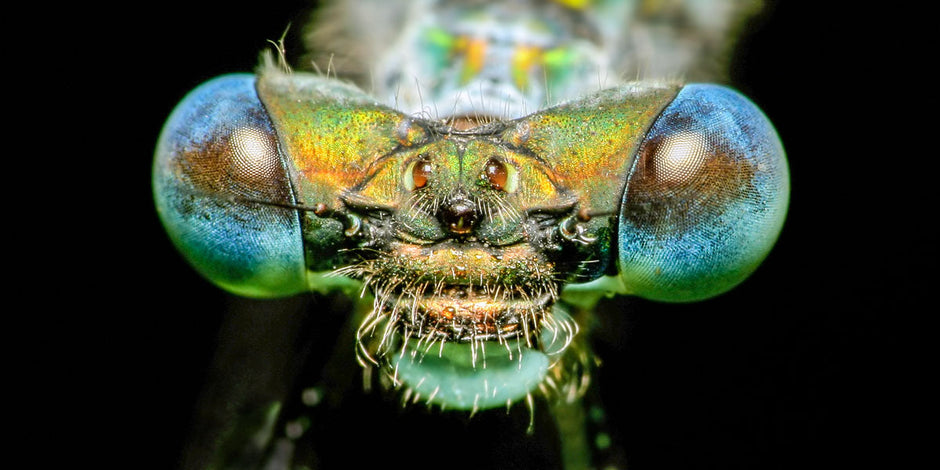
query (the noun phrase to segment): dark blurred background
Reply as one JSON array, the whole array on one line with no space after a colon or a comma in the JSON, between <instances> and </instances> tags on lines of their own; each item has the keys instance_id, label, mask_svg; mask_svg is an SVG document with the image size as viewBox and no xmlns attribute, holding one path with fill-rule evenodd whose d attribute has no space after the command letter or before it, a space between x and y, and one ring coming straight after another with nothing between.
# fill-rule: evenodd
<instances>
[{"instance_id":1,"label":"dark blurred background","mask_svg":"<svg viewBox=\"0 0 940 470\"><path fill-rule=\"evenodd\" d=\"M907 418L916 411L908 399L910 354L900 339L927 307L928 270L936 261L935 234L918 221L937 212L928 212L922 154L910 152L899 107L918 97L916 90L891 86L892 53L908 47L894 15L813 2L770 2L768 10L752 22L735 59L732 85L748 95L773 120L788 152L792 182L790 214L778 245L753 277L727 295L698 304L666 305L625 298L605 306L596 348L604 363L597 381L610 408L608 419L632 469L690 468L873 468L897 463L907 454ZM184 2L173 0L148 5L141 12L119 11L119 18L87 27L94 44L64 42L67 55L83 58L82 77L99 85L80 106L104 112L108 120L97 122L96 159L106 182L91 188L100 207L121 210L96 232L99 245L90 246L88 265L107 269L93 333L88 340L107 386L88 385L93 396L118 413L106 418L113 430L101 445L127 450L134 460L120 467L175 468L227 309L238 302L201 279L174 250L158 222L149 192L152 150L163 121L188 90L219 74L252 70L268 40L280 37L289 21L300 24L309 2L293 1L246 6L229 2ZM377 440L414 433L413 445L385 458L423 467L433 456L420 443L436 429L413 430L373 423L357 409L348 409L349 420L359 423L359 433L339 428L323 446L356 445L350 463L366 458ZM462 466L473 459L463 449L434 467ZM289 35L287 48L299 51Z\"/></svg>"}]
</instances>

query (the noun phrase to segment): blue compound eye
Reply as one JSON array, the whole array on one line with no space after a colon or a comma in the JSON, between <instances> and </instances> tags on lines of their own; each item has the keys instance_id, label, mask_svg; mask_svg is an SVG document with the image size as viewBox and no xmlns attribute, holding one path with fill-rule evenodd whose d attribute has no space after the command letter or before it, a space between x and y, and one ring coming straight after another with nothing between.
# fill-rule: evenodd
<instances>
[{"instance_id":1,"label":"blue compound eye","mask_svg":"<svg viewBox=\"0 0 940 470\"><path fill-rule=\"evenodd\" d=\"M771 249L782 227L789 199L789 180L784 151L775 130L759 109L744 97L729 89L713 85L690 85L683 88L650 129L640 147L625 190L619 220L619 271L628 293L663 301L692 301L714 296L729 290L753 272Z\"/></svg>"},{"instance_id":2,"label":"blue compound eye","mask_svg":"<svg viewBox=\"0 0 940 470\"><path fill-rule=\"evenodd\" d=\"M172 240L193 266L208 279L234 293L254 297L269 297L293 294L307 290L305 261L298 212L290 207L295 201L278 145L276 132L255 91L255 77L250 75L229 75L208 82L192 92L178 106L163 129L155 156L153 183L158 212Z\"/></svg>"}]
</instances>

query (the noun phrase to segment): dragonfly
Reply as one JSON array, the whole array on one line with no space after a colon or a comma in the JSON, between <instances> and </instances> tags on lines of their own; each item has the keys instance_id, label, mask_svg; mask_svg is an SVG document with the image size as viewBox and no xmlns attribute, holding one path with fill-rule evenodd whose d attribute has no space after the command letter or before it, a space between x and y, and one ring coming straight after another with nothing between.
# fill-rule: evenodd
<instances>
[{"instance_id":1,"label":"dragonfly","mask_svg":"<svg viewBox=\"0 0 940 470\"><path fill-rule=\"evenodd\" d=\"M691 302L721 295L746 279L770 252L785 220L789 196L789 176L783 147L771 123L753 103L733 89L703 81L723 81L736 30L761 7L757 1L600 1L572 0L495 2L427 1L340 2L322 7L309 31L308 72L288 65L282 45L274 44L254 74L229 74L209 81L188 94L168 118L155 151L153 182L156 207L169 236L190 265L220 288L247 298L290 298L309 292L343 316L312 312L269 317L253 311L250 322L274 321L285 331L276 347L301 358L279 372L290 378L262 393L225 396L215 415L203 419L186 468L307 468L336 466L324 444L332 429L358 428L354 445L421 465L460 466L461 462L439 463L439 442L410 429L396 437L396 423L419 416L426 433L451 432L444 455L476 462L487 451L506 467L571 468L615 466L616 450L603 442L603 408L591 383L598 360L589 343L599 301L624 294L664 302ZM257 376L269 377L269 350L243 362L222 354L234 372L226 385L237 388ZM350 383L380 398L375 402L352 399ZM387 427L371 425L381 413L391 413ZM538 441L531 437L550 429L555 437Z\"/></svg>"}]
</instances>

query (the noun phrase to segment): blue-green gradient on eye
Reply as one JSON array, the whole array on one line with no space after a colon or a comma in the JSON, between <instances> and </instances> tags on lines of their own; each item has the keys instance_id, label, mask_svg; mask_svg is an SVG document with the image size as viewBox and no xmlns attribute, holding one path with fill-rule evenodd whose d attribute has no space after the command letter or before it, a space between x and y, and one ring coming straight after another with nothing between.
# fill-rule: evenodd
<instances>
[{"instance_id":1,"label":"blue-green gradient on eye","mask_svg":"<svg viewBox=\"0 0 940 470\"><path fill-rule=\"evenodd\" d=\"M247 74L225 75L205 83L190 93L176 108L163 128L156 151L153 176L154 196L158 213L171 239L185 257L200 273L219 286L236 294L254 297L269 297L293 294L306 290L307 284L299 217L296 210L274 205L295 203L285 168L278 149L277 135L255 91L255 76Z\"/></svg>"},{"instance_id":2,"label":"blue-green gradient on eye","mask_svg":"<svg viewBox=\"0 0 940 470\"><path fill-rule=\"evenodd\" d=\"M740 283L755 270L771 249L781 231L789 201L789 174L782 144L770 122L752 102L731 89L715 85L694 84L685 86L652 126L638 152L624 194L619 220L619 272L627 293L662 301L694 301L720 294Z\"/></svg>"}]
</instances>

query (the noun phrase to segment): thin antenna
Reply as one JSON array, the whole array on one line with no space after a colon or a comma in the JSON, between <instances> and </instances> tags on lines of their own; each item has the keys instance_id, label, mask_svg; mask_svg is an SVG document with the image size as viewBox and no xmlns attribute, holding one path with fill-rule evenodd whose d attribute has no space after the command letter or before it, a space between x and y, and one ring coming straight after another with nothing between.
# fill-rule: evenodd
<instances>
[{"instance_id":1,"label":"thin antenna","mask_svg":"<svg viewBox=\"0 0 940 470\"><path fill-rule=\"evenodd\" d=\"M543 64L542 68L543 76L543 81L545 89L545 99L542 105L547 108L553 106L553 98L551 95L551 88L549 82L547 69Z\"/></svg>"},{"instance_id":2,"label":"thin antenna","mask_svg":"<svg viewBox=\"0 0 940 470\"><path fill-rule=\"evenodd\" d=\"M292 70L286 58L286 52L285 39L287 34L291 27L291 23L288 24L277 41L269 40L267 41L274 46L277 52L279 68L284 72L290 74Z\"/></svg>"},{"instance_id":3,"label":"thin antenna","mask_svg":"<svg viewBox=\"0 0 940 470\"><path fill-rule=\"evenodd\" d=\"M374 96L376 95L375 78L375 72L374 67L369 67L370 85L370 95Z\"/></svg>"},{"instance_id":4,"label":"thin antenna","mask_svg":"<svg viewBox=\"0 0 940 470\"><path fill-rule=\"evenodd\" d=\"M330 72L333 67L333 63L334 53L331 53L330 56L327 67L327 73L326 75L328 80L330 77ZM334 77L338 76L336 71L334 70L333 69Z\"/></svg>"},{"instance_id":5,"label":"thin antenna","mask_svg":"<svg viewBox=\"0 0 940 470\"><path fill-rule=\"evenodd\" d=\"M597 87L597 91L599 91L603 90L603 85L601 75L601 71L600 64L598 64L596 70Z\"/></svg>"}]
</instances>

